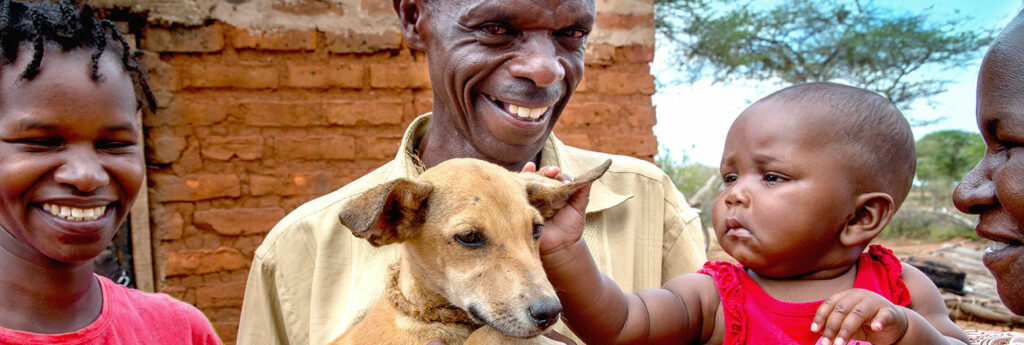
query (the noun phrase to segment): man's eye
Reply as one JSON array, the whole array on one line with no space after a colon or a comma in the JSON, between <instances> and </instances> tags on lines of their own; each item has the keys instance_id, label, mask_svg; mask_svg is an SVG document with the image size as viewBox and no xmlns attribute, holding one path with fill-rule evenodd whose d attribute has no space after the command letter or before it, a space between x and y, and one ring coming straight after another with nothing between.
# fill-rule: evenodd
<instances>
[{"instance_id":1,"label":"man's eye","mask_svg":"<svg viewBox=\"0 0 1024 345\"><path fill-rule=\"evenodd\" d=\"M503 25L497 24L485 24L479 29L487 34L494 35L506 35L510 33L509 27Z\"/></svg>"},{"instance_id":2,"label":"man's eye","mask_svg":"<svg viewBox=\"0 0 1024 345\"><path fill-rule=\"evenodd\" d=\"M581 39L586 37L589 33L588 31L583 29L577 28L572 28L568 29L560 30L559 34L564 37L568 38L577 39Z\"/></svg>"}]
</instances>

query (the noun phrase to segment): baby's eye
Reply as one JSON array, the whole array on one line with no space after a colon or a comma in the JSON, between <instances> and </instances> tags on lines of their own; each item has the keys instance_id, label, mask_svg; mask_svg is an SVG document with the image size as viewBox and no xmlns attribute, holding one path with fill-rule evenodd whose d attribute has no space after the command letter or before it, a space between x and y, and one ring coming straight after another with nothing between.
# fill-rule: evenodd
<instances>
[{"instance_id":1,"label":"baby's eye","mask_svg":"<svg viewBox=\"0 0 1024 345\"><path fill-rule=\"evenodd\" d=\"M734 182L737 180L737 176L734 174L726 174L722 176L722 179L724 183L729 183Z\"/></svg>"},{"instance_id":2,"label":"baby's eye","mask_svg":"<svg viewBox=\"0 0 1024 345\"><path fill-rule=\"evenodd\" d=\"M786 181L784 177L778 174L774 173L765 173L763 177L764 180L768 182L779 182Z\"/></svg>"}]
</instances>

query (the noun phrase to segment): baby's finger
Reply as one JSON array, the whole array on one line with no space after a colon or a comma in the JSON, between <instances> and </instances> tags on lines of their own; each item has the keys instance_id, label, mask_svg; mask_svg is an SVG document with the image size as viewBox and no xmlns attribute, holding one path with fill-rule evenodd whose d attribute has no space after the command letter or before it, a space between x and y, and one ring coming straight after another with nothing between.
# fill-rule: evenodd
<instances>
[{"instance_id":1,"label":"baby's finger","mask_svg":"<svg viewBox=\"0 0 1024 345\"><path fill-rule=\"evenodd\" d=\"M565 174L561 174L560 168L556 166L544 166L539 169L539 172L543 175L549 178L554 178L562 180L560 177Z\"/></svg>"},{"instance_id":2,"label":"baby's finger","mask_svg":"<svg viewBox=\"0 0 1024 345\"><path fill-rule=\"evenodd\" d=\"M867 325L867 323L877 312L877 308L872 308L870 303L859 303L849 306L849 311L842 320L840 328L834 342L835 345L844 345L845 341L851 339L853 335Z\"/></svg>"},{"instance_id":3,"label":"baby's finger","mask_svg":"<svg viewBox=\"0 0 1024 345\"><path fill-rule=\"evenodd\" d=\"M521 170L521 172L534 172L538 169L536 169L536 164L532 162L527 162Z\"/></svg>"},{"instance_id":4,"label":"baby's finger","mask_svg":"<svg viewBox=\"0 0 1024 345\"><path fill-rule=\"evenodd\" d=\"M871 321L870 327L871 331L876 332L881 332L898 324L897 316L893 310L888 308L886 308L879 311L874 317Z\"/></svg>"}]
</instances>

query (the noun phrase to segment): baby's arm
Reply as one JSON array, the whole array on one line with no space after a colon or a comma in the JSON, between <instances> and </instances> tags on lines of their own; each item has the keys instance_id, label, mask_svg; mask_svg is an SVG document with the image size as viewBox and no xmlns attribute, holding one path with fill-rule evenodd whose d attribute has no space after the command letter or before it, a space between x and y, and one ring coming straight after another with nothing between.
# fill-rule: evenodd
<instances>
[{"instance_id":1,"label":"baby's arm","mask_svg":"<svg viewBox=\"0 0 1024 345\"><path fill-rule=\"evenodd\" d=\"M584 241L579 240L558 250L541 256L550 281L554 285L563 306L565 321L573 332L588 344L631 344L690 343L694 341L707 339L712 333L719 300L713 281L709 276L701 274L689 274L673 278L660 289L643 290L635 294L625 294L614 281L599 272Z\"/></svg>"},{"instance_id":2,"label":"baby's arm","mask_svg":"<svg viewBox=\"0 0 1024 345\"><path fill-rule=\"evenodd\" d=\"M874 344L968 344L968 338L950 319L942 298L937 289L930 279L913 266L903 264L902 278L910 293L911 301L909 308L894 305L884 298L870 291L859 289L848 290L829 297L819 308L814 319L814 325L823 325L822 335L829 343L838 344L843 340L848 340L855 334L864 334L865 339Z\"/></svg>"}]
</instances>

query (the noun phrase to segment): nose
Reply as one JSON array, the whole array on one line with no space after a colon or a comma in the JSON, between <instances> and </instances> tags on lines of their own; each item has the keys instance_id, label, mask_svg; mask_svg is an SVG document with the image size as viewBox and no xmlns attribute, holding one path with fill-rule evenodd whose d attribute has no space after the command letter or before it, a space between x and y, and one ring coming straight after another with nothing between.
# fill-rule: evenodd
<instances>
[{"instance_id":1,"label":"nose","mask_svg":"<svg viewBox=\"0 0 1024 345\"><path fill-rule=\"evenodd\" d=\"M73 148L68 150L67 154L67 158L61 166L57 168L54 175L55 181L61 184L72 186L78 191L83 192L91 192L109 183L111 179L100 162L98 157L88 149L80 148Z\"/></svg>"},{"instance_id":2,"label":"nose","mask_svg":"<svg viewBox=\"0 0 1024 345\"><path fill-rule=\"evenodd\" d=\"M511 74L516 77L530 79L533 83L539 87L546 87L554 84L564 79L565 75L565 69L556 53L555 43L549 38L542 38L540 34L536 34L523 41L519 55L511 60L509 69Z\"/></svg>"},{"instance_id":3,"label":"nose","mask_svg":"<svg viewBox=\"0 0 1024 345\"><path fill-rule=\"evenodd\" d=\"M750 198L748 189L744 186L737 180L732 186L724 190L723 193L725 193L724 197L725 205L730 206L749 205Z\"/></svg>"},{"instance_id":4,"label":"nose","mask_svg":"<svg viewBox=\"0 0 1024 345\"><path fill-rule=\"evenodd\" d=\"M957 186L954 191L952 197L954 204L958 210L965 213L972 214L980 214L993 205L997 204L998 200L996 196L995 186L991 178L991 163L984 159L973 168Z\"/></svg>"},{"instance_id":5,"label":"nose","mask_svg":"<svg viewBox=\"0 0 1024 345\"><path fill-rule=\"evenodd\" d=\"M529 306L529 313L538 328L544 329L556 323L560 315L562 308L561 303L556 299L544 299L542 300L536 301Z\"/></svg>"}]
</instances>

